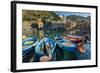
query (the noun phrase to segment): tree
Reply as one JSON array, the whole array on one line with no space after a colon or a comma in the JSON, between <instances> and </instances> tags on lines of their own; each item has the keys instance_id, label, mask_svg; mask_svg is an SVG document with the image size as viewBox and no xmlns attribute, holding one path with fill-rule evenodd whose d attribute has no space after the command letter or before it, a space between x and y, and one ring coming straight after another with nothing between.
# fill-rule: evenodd
<instances>
[{"instance_id":1,"label":"tree","mask_svg":"<svg viewBox=\"0 0 100 73\"><path fill-rule=\"evenodd\" d=\"M91 16L87 16L87 20L90 21L91 21Z\"/></svg>"},{"instance_id":2,"label":"tree","mask_svg":"<svg viewBox=\"0 0 100 73\"><path fill-rule=\"evenodd\" d=\"M48 20L46 19L55 20L56 21L60 19L60 17L53 11L44 11L30 10L23 10L22 13L23 21L27 21L36 20L40 18L44 21Z\"/></svg>"}]
</instances>

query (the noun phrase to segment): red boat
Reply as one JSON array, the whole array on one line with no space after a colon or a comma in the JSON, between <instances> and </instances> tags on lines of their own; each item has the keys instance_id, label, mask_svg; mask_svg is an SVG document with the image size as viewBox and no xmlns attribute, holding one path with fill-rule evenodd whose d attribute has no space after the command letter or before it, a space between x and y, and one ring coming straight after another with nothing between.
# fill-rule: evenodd
<instances>
[{"instance_id":1,"label":"red boat","mask_svg":"<svg viewBox=\"0 0 100 73\"><path fill-rule=\"evenodd\" d=\"M63 37L67 40L69 40L78 44L78 49L80 52L81 53L85 52L85 49L83 45L84 44L83 39L81 36L76 36L68 35Z\"/></svg>"},{"instance_id":2,"label":"red boat","mask_svg":"<svg viewBox=\"0 0 100 73\"><path fill-rule=\"evenodd\" d=\"M73 42L79 43L82 42L82 37L80 36L76 36L68 35L64 37L64 38Z\"/></svg>"}]
</instances>

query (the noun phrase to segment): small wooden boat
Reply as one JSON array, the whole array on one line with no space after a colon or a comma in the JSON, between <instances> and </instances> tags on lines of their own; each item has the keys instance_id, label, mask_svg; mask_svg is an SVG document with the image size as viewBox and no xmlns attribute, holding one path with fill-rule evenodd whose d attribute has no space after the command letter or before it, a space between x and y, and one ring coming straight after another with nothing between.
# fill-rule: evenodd
<instances>
[{"instance_id":1,"label":"small wooden boat","mask_svg":"<svg viewBox=\"0 0 100 73\"><path fill-rule=\"evenodd\" d=\"M29 62L31 58L32 58L35 53L35 48L38 42L37 40L37 42L31 45L26 46L22 49L23 61L24 62Z\"/></svg>"},{"instance_id":2,"label":"small wooden boat","mask_svg":"<svg viewBox=\"0 0 100 73\"><path fill-rule=\"evenodd\" d=\"M24 62L29 62L30 58L34 55L35 51L35 46L37 45L38 41L39 40L33 39L33 36L32 38L28 38L24 39L22 43L23 43L22 48L23 61ZM32 42L32 43L26 43L28 42ZM34 41L34 44L33 42Z\"/></svg>"},{"instance_id":3,"label":"small wooden boat","mask_svg":"<svg viewBox=\"0 0 100 73\"><path fill-rule=\"evenodd\" d=\"M57 40L56 41L59 46L64 50L68 52L74 52L77 46L77 45L73 43L69 40L62 37L56 37Z\"/></svg>"},{"instance_id":4,"label":"small wooden boat","mask_svg":"<svg viewBox=\"0 0 100 73\"><path fill-rule=\"evenodd\" d=\"M56 44L52 39L48 38L45 38L43 39L39 42L38 43L35 48L35 52L41 54L43 54L43 51L42 51L49 42L50 46L51 50L50 50L53 55L54 50L56 46Z\"/></svg>"},{"instance_id":5,"label":"small wooden boat","mask_svg":"<svg viewBox=\"0 0 100 73\"><path fill-rule=\"evenodd\" d=\"M51 57L51 61L52 59L53 61L55 56L54 55L55 51L54 53L56 45L55 41L49 38L42 38L44 39L40 40L40 43L39 41L35 48L35 54L34 61L36 62L40 61L40 58L44 56L46 56ZM43 61L43 60L42 59L42 61Z\"/></svg>"},{"instance_id":6,"label":"small wooden boat","mask_svg":"<svg viewBox=\"0 0 100 73\"><path fill-rule=\"evenodd\" d=\"M72 35L68 35L64 37L66 40L69 40L77 44L77 49L78 49L80 53L84 53L85 51L85 49L83 45L84 43L83 38L80 36Z\"/></svg>"},{"instance_id":7,"label":"small wooden boat","mask_svg":"<svg viewBox=\"0 0 100 73\"><path fill-rule=\"evenodd\" d=\"M77 36L67 35L68 36L64 36L64 38L73 42L79 43L82 42L82 37L81 36Z\"/></svg>"},{"instance_id":8,"label":"small wooden boat","mask_svg":"<svg viewBox=\"0 0 100 73\"><path fill-rule=\"evenodd\" d=\"M83 45L84 44L82 40L82 37L78 36L70 36L72 35L65 37L60 38L62 37L58 38L56 37L58 43L62 48L63 49L66 51L70 52L74 52L77 48L80 53L84 53L85 51L85 49Z\"/></svg>"}]
</instances>

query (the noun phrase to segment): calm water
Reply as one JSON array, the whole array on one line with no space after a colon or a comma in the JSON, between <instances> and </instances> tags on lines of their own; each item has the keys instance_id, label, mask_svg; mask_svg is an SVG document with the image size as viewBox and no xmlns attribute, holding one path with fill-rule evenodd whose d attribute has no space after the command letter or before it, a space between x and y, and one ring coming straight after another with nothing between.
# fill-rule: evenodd
<instances>
[{"instance_id":1,"label":"calm water","mask_svg":"<svg viewBox=\"0 0 100 73\"><path fill-rule=\"evenodd\" d=\"M64 51L64 58L60 60L80 60L91 59L91 44L89 40L88 42L83 45L85 47L86 51L84 53L80 53L80 52L76 50L74 53L69 53L71 52ZM47 35L47 37L54 39L55 35L62 35L64 33L60 30L58 31L47 31L43 33L46 35ZM32 44L28 45L25 46L24 44L23 49L28 47ZM59 60L61 58L59 55ZM31 38L31 37L30 36L30 38ZM38 36L38 38L39 38L39 37Z\"/></svg>"}]
</instances>

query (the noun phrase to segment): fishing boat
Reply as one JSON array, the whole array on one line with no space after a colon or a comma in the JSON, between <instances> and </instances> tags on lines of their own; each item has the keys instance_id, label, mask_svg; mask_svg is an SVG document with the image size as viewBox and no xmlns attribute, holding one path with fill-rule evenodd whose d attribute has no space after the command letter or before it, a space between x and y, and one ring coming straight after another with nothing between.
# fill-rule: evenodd
<instances>
[{"instance_id":1,"label":"fishing boat","mask_svg":"<svg viewBox=\"0 0 100 73\"><path fill-rule=\"evenodd\" d=\"M73 42L78 43L82 42L82 37L81 36L71 35L66 35L68 36L64 36L64 38Z\"/></svg>"},{"instance_id":2,"label":"fishing boat","mask_svg":"<svg viewBox=\"0 0 100 73\"><path fill-rule=\"evenodd\" d=\"M69 40L62 38L64 37L59 37L57 38L56 36L56 40L58 41L56 41L60 47L64 50L68 52L74 52L77 47L77 45L73 43Z\"/></svg>"},{"instance_id":3,"label":"fishing boat","mask_svg":"<svg viewBox=\"0 0 100 73\"><path fill-rule=\"evenodd\" d=\"M56 46L56 43L54 42L55 41L49 38L45 38L43 39L39 42L38 43L35 48L35 52L41 54L43 54L43 51L42 51L45 47L45 46L49 44L50 45L50 49L52 50L50 50L53 55L53 53Z\"/></svg>"},{"instance_id":4,"label":"fishing boat","mask_svg":"<svg viewBox=\"0 0 100 73\"><path fill-rule=\"evenodd\" d=\"M37 45L38 41L36 38L30 37L32 38L28 38L24 39L22 43L23 43L22 49L23 61L24 62L29 62L30 58L32 57L35 52L35 46ZM30 44L30 42L31 42L31 43Z\"/></svg>"},{"instance_id":5,"label":"fishing boat","mask_svg":"<svg viewBox=\"0 0 100 73\"><path fill-rule=\"evenodd\" d=\"M53 42L55 41L49 38L44 38L40 40L40 43L39 41L35 48L35 54L34 61L36 62L40 61L40 57L45 56L51 56L52 58L53 61L54 59L53 55L54 57L54 52L56 48L56 42Z\"/></svg>"},{"instance_id":6,"label":"fishing boat","mask_svg":"<svg viewBox=\"0 0 100 73\"><path fill-rule=\"evenodd\" d=\"M67 35L66 37L57 37L56 35L55 39L62 48L63 49L66 51L71 52L77 51L76 50L77 48L80 53L84 53L85 51L85 49L83 45L84 43L81 36L77 36L73 35L75 36L71 35Z\"/></svg>"},{"instance_id":7,"label":"fishing boat","mask_svg":"<svg viewBox=\"0 0 100 73\"><path fill-rule=\"evenodd\" d=\"M26 46L28 47L22 48L23 53L23 56L25 56L31 49L35 48L36 44L37 46L38 41L37 40L34 44L30 45Z\"/></svg>"},{"instance_id":8,"label":"fishing boat","mask_svg":"<svg viewBox=\"0 0 100 73\"><path fill-rule=\"evenodd\" d=\"M85 49L83 45L84 45L83 37L82 36L72 35L68 35L63 37L67 40L69 40L77 44L77 49L78 49L80 53L84 53L85 51ZM85 37L84 40L86 40Z\"/></svg>"}]
</instances>

